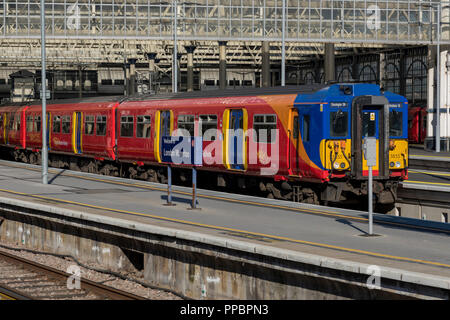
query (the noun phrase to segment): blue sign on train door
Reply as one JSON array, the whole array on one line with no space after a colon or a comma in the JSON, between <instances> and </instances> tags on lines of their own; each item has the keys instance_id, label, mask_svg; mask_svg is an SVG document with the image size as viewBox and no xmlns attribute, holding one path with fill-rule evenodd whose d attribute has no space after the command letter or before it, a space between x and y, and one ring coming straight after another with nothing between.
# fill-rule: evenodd
<instances>
[{"instance_id":1,"label":"blue sign on train door","mask_svg":"<svg viewBox=\"0 0 450 320\"><path fill-rule=\"evenodd\" d=\"M244 148L244 134L243 129L244 119L243 112L240 108L239 110L231 110L230 115L230 130L232 130L232 134L229 136L233 138L229 140L229 151L231 151L232 155L229 160L231 168L234 169L244 170L244 157L243 152Z\"/></svg>"},{"instance_id":2,"label":"blue sign on train door","mask_svg":"<svg viewBox=\"0 0 450 320\"><path fill-rule=\"evenodd\" d=\"M159 135L160 139L160 154L162 154L163 137L166 137L171 135L171 112L169 111L161 111L160 118L160 131Z\"/></svg>"}]
</instances>

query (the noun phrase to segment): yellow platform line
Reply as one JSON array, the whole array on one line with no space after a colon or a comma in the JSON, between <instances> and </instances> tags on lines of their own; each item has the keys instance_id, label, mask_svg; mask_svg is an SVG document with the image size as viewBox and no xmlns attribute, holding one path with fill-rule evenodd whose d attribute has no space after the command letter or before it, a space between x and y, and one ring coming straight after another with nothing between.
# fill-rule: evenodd
<instances>
[{"instance_id":1,"label":"yellow platform line","mask_svg":"<svg viewBox=\"0 0 450 320\"><path fill-rule=\"evenodd\" d=\"M406 182L416 184L422 184L431 185L435 185L450 186L450 183L442 183L428 182L420 181L408 180L404 181Z\"/></svg>"},{"instance_id":2,"label":"yellow platform line","mask_svg":"<svg viewBox=\"0 0 450 320\"><path fill-rule=\"evenodd\" d=\"M429 172L412 169L409 169L408 172L415 173L420 173L430 175L446 176L450 176L450 173L437 172L433 172L427 171Z\"/></svg>"}]
</instances>

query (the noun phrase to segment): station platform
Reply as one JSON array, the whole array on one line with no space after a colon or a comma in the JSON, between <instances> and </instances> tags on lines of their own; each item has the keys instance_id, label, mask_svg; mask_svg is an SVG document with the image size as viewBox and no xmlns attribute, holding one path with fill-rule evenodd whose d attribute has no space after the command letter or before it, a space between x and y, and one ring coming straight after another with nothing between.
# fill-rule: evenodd
<instances>
[{"instance_id":1,"label":"station platform","mask_svg":"<svg viewBox=\"0 0 450 320\"><path fill-rule=\"evenodd\" d=\"M440 171L450 173L450 152L441 152L437 153L433 151L429 151L425 150L423 145L409 145L409 169L416 170ZM430 182L435 182L433 181L427 181Z\"/></svg>"},{"instance_id":2,"label":"station platform","mask_svg":"<svg viewBox=\"0 0 450 320\"><path fill-rule=\"evenodd\" d=\"M424 150L424 145L414 144L410 144L409 147L409 155L412 156L430 157L447 159L450 160L450 152L440 152L438 153L434 151Z\"/></svg>"},{"instance_id":3,"label":"station platform","mask_svg":"<svg viewBox=\"0 0 450 320\"><path fill-rule=\"evenodd\" d=\"M49 169L49 185L42 185L40 167L0 160L0 198L22 200L32 203L49 205L55 208L73 210L96 216L98 221L110 218L118 218L126 225L137 223L184 232L213 236L230 242L237 240L253 245L267 246L275 250L288 250L302 254L319 256L357 264L374 265L437 277L450 289L450 254L448 250L449 224L376 214L374 216L374 233L380 236L367 237L368 223L367 212L325 207L204 190L198 190L198 205L202 210L189 210L191 201L191 188L173 186L173 201L176 206L166 206L167 186L162 184L103 176L58 169Z\"/></svg>"}]
</instances>

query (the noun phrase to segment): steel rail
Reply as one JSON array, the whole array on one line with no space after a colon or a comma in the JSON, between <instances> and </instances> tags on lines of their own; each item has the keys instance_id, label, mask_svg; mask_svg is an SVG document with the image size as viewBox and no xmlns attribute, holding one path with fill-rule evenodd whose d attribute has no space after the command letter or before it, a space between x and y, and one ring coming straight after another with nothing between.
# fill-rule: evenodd
<instances>
[{"instance_id":1,"label":"steel rail","mask_svg":"<svg viewBox=\"0 0 450 320\"><path fill-rule=\"evenodd\" d=\"M21 265L24 269L36 272L36 273L44 275L57 281L62 281L66 282L68 278L72 275L54 268L21 258L5 252L0 252L0 259L14 265ZM81 288L100 297L115 300L145 300L145 298L126 292L86 279L80 278ZM25 297L24 293L18 293Z\"/></svg>"}]
</instances>

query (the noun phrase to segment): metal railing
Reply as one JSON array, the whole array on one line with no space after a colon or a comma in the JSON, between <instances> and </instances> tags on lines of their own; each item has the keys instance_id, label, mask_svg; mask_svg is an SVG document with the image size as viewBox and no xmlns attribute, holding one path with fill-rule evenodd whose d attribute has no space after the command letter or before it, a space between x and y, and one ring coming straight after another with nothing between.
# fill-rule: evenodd
<instances>
[{"instance_id":1,"label":"metal railing","mask_svg":"<svg viewBox=\"0 0 450 320\"><path fill-rule=\"evenodd\" d=\"M68 38L127 39L148 39L173 40L175 16L177 21L177 36L179 40L203 40L282 41L282 0L193 0L189 1L131 0L53 0L46 2L46 31L48 39ZM442 2L441 19L441 43L450 43L449 9L444 7L447 1L425 0L286 0L286 30L285 41L312 42L388 43L403 44L429 44L435 42L438 22L437 6L429 5ZM40 38L40 6L37 1L19 0L0 0L0 38ZM177 11L173 10L173 1L177 1Z\"/></svg>"}]
</instances>

